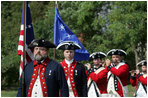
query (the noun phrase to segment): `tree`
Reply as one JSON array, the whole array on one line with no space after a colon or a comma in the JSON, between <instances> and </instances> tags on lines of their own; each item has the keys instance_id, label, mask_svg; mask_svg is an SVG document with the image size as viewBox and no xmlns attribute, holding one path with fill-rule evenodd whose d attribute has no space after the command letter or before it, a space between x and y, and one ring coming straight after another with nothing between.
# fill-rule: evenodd
<instances>
[{"instance_id":1,"label":"tree","mask_svg":"<svg viewBox=\"0 0 148 98\"><path fill-rule=\"evenodd\" d=\"M137 63L141 60L146 59L146 49L147 41L146 43L147 35L147 15L146 16L147 11L147 9L146 11L147 6L146 2L113 2L112 9L112 10L107 16L107 24L108 24L105 34L106 32L106 34L112 42L111 41L112 46L108 46L111 48L120 48L126 50L127 53L129 54L133 53L135 56L135 60L133 60L131 59L131 55L128 55L129 60L127 61L131 62L131 65ZM135 63L132 62L135 61ZM104 19L103 21L105 21Z\"/></svg>"}]
</instances>

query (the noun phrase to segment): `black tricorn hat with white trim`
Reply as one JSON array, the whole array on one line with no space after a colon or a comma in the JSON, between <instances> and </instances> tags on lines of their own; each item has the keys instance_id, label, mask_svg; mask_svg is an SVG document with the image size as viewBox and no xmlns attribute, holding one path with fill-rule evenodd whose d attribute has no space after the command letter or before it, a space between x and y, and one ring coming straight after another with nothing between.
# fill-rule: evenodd
<instances>
[{"instance_id":1,"label":"black tricorn hat with white trim","mask_svg":"<svg viewBox=\"0 0 148 98\"><path fill-rule=\"evenodd\" d=\"M145 60L143 60L138 63L137 64L138 67L145 66L147 66L147 61Z\"/></svg>"},{"instance_id":2,"label":"black tricorn hat with white trim","mask_svg":"<svg viewBox=\"0 0 148 98\"><path fill-rule=\"evenodd\" d=\"M114 49L110 50L107 54L109 56L115 55L126 56L127 55L125 51L121 49Z\"/></svg>"},{"instance_id":3,"label":"black tricorn hat with white trim","mask_svg":"<svg viewBox=\"0 0 148 98\"><path fill-rule=\"evenodd\" d=\"M99 58L101 59L107 56L106 55L106 54L102 52L96 52L92 53L89 57L90 57L90 61L91 60Z\"/></svg>"},{"instance_id":4,"label":"black tricorn hat with white trim","mask_svg":"<svg viewBox=\"0 0 148 98\"><path fill-rule=\"evenodd\" d=\"M34 40L29 44L28 48L41 47L52 48L56 48L56 45L51 42L44 39L40 39L38 40Z\"/></svg>"},{"instance_id":5,"label":"black tricorn hat with white trim","mask_svg":"<svg viewBox=\"0 0 148 98\"><path fill-rule=\"evenodd\" d=\"M62 42L58 45L56 49L63 50L72 50L81 49L81 47L76 43L72 41L66 41Z\"/></svg>"}]
</instances>

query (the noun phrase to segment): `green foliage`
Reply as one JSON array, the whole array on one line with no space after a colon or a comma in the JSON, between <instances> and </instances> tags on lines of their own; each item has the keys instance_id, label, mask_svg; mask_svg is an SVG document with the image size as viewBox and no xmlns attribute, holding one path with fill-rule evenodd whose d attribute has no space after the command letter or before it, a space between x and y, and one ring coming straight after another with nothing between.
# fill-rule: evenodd
<instances>
[{"instance_id":1,"label":"green foliage","mask_svg":"<svg viewBox=\"0 0 148 98\"><path fill-rule=\"evenodd\" d=\"M19 65L20 59L17 58L20 58L16 55L17 51L18 37L16 39L16 36L19 36L20 28L21 13L17 13L20 12L21 12L22 4L22 2L17 2L17 5L16 2L2 2L1 5L2 9L1 14L2 18L1 21L2 26L1 33L1 51L1 60L2 60L1 64L2 72L1 70L2 76L1 82L2 86L2 90L3 89L6 87L10 87L14 85L18 84L18 78L19 74L18 73L19 69Z\"/></svg>"},{"instance_id":2,"label":"green foliage","mask_svg":"<svg viewBox=\"0 0 148 98\"><path fill-rule=\"evenodd\" d=\"M106 32L108 36L112 35L112 41L114 46L110 46L110 48L120 48L126 50L128 54L133 54L134 52L134 51L138 53L138 60L141 60L146 58L146 44L147 34L146 23L147 17L146 12L147 14L146 7L146 2L114 2L112 6L113 8L111 12L107 15L107 18L109 25L107 28ZM132 64L133 64L129 58L128 62ZM132 55L128 55L129 57Z\"/></svg>"}]
</instances>

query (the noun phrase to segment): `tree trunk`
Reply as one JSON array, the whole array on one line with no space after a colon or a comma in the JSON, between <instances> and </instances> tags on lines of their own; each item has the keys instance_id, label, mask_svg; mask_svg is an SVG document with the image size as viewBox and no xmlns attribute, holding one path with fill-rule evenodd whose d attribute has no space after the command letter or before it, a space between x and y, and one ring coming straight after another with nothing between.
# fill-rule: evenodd
<instances>
[{"instance_id":1,"label":"tree trunk","mask_svg":"<svg viewBox=\"0 0 148 98\"><path fill-rule=\"evenodd\" d=\"M145 43L145 60L147 60L147 43Z\"/></svg>"},{"instance_id":2,"label":"tree trunk","mask_svg":"<svg viewBox=\"0 0 148 98\"><path fill-rule=\"evenodd\" d=\"M138 54L136 48L134 47L135 60L136 64L138 63ZM137 70L138 68L135 64L136 68Z\"/></svg>"}]
</instances>

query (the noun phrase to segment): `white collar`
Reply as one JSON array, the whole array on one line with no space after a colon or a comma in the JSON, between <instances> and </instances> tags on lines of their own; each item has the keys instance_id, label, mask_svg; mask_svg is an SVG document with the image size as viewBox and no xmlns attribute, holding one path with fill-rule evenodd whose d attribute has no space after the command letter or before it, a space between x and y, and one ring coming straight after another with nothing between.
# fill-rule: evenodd
<instances>
[{"instance_id":1,"label":"white collar","mask_svg":"<svg viewBox=\"0 0 148 98\"><path fill-rule=\"evenodd\" d=\"M97 66L94 65L94 68L98 68L102 66L103 65Z\"/></svg>"},{"instance_id":2,"label":"white collar","mask_svg":"<svg viewBox=\"0 0 148 98\"><path fill-rule=\"evenodd\" d=\"M73 61L75 59L73 59L69 61L65 59L65 61L69 66Z\"/></svg>"},{"instance_id":3,"label":"white collar","mask_svg":"<svg viewBox=\"0 0 148 98\"><path fill-rule=\"evenodd\" d=\"M147 72L145 75L142 71L141 73L143 76L147 76Z\"/></svg>"}]
</instances>

